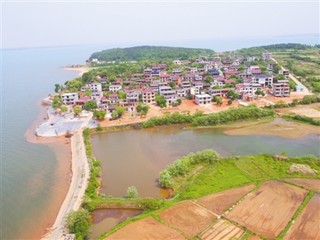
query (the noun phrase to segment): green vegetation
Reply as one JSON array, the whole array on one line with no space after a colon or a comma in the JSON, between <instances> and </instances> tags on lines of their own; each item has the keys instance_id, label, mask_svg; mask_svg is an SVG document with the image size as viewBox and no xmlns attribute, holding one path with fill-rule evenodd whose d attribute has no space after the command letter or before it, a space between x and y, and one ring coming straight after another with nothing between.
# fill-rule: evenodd
<instances>
[{"instance_id":1,"label":"green vegetation","mask_svg":"<svg viewBox=\"0 0 320 240\"><path fill-rule=\"evenodd\" d=\"M168 166L163 170L160 172L160 176L159 181L161 186L166 188L171 187L172 187L172 178L178 177L179 176L183 176L189 173L191 169L195 169L195 165L208 164L212 164L217 161L218 161L219 157L219 156L215 151L208 149L195 153L191 153L181 159L177 160Z\"/></svg>"},{"instance_id":2,"label":"green vegetation","mask_svg":"<svg viewBox=\"0 0 320 240\"><path fill-rule=\"evenodd\" d=\"M304 123L308 123L312 125L320 126L320 120L314 119L306 116L298 115L286 115L282 117L288 120L291 120Z\"/></svg>"},{"instance_id":3,"label":"green vegetation","mask_svg":"<svg viewBox=\"0 0 320 240\"><path fill-rule=\"evenodd\" d=\"M136 187L134 186L130 186L129 188L128 186L127 193L127 197L130 198L137 198L139 194L138 195L138 191Z\"/></svg>"},{"instance_id":4,"label":"green vegetation","mask_svg":"<svg viewBox=\"0 0 320 240\"><path fill-rule=\"evenodd\" d=\"M90 56L90 60L95 59L102 61L111 61L122 62L131 61L152 60L168 60L168 59L172 60L177 58L182 60L186 60L195 57L212 54L215 52L209 49L184 48L175 47L145 46L136 46L138 47L124 48L117 48L105 50L98 52L94 53Z\"/></svg>"},{"instance_id":5,"label":"green vegetation","mask_svg":"<svg viewBox=\"0 0 320 240\"><path fill-rule=\"evenodd\" d=\"M141 104L142 103L139 103L136 108L137 112L140 116L146 116L150 108L150 106Z\"/></svg>"},{"instance_id":6,"label":"green vegetation","mask_svg":"<svg viewBox=\"0 0 320 240\"><path fill-rule=\"evenodd\" d=\"M77 117L82 111L82 110L81 106L78 105L74 107L73 110L74 113Z\"/></svg>"},{"instance_id":7,"label":"green vegetation","mask_svg":"<svg viewBox=\"0 0 320 240\"><path fill-rule=\"evenodd\" d=\"M55 108L55 110L59 108L63 105L63 103L62 99L60 95L56 95L53 97L52 106L54 110Z\"/></svg>"},{"instance_id":8,"label":"green vegetation","mask_svg":"<svg viewBox=\"0 0 320 240\"><path fill-rule=\"evenodd\" d=\"M106 113L106 111L104 110L95 110L93 116L99 120L101 120L105 119Z\"/></svg>"},{"instance_id":9,"label":"green vegetation","mask_svg":"<svg viewBox=\"0 0 320 240\"><path fill-rule=\"evenodd\" d=\"M156 104L161 108L163 108L167 106L166 99L165 100L164 96L157 94L155 97Z\"/></svg>"},{"instance_id":10,"label":"green vegetation","mask_svg":"<svg viewBox=\"0 0 320 240\"><path fill-rule=\"evenodd\" d=\"M249 107L233 108L229 109L225 111L222 111L218 113L206 115L194 118L192 122L192 126L211 126L233 122L241 120L250 119L256 119L266 117L274 116L276 114L271 110L264 110L259 108L255 106L247 106Z\"/></svg>"},{"instance_id":11,"label":"green vegetation","mask_svg":"<svg viewBox=\"0 0 320 240\"><path fill-rule=\"evenodd\" d=\"M67 218L67 229L68 227L70 233L74 233L76 237L77 240L81 240L85 238L87 235L89 231L91 219L91 217L88 211L84 209L80 209L82 210L75 211L70 213Z\"/></svg>"},{"instance_id":12,"label":"green vegetation","mask_svg":"<svg viewBox=\"0 0 320 240\"><path fill-rule=\"evenodd\" d=\"M261 109L255 106L247 106L249 107L233 108L217 113L205 115L199 111L192 115L188 113L180 113L176 112L171 114L166 114L161 117L152 117L147 121L142 123L141 125L143 128L147 128L157 126L175 124L187 123L191 123L191 125L195 127L202 126L216 126L214 125L229 123L241 120L254 119L266 117L274 116L275 113L271 110Z\"/></svg>"},{"instance_id":13,"label":"green vegetation","mask_svg":"<svg viewBox=\"0 0 320 240\"><path fill-rule=\"evenodd\" d=\"M121 118L125 111L125 108L123 107L117 107L114 112L111 113L112 120L115 120Z\"/></svg>"},{"instance_id":14,"label":"green vegetation","mask_svg":"<svg viewBox=\"0 0 320 240\"><path fill-rule=\"evenodd\" d=\"M94 100L89 100L91 101L87 101L84 106L84 109L87 110L93 110L97 108L97 102Z\"/></svg>"}]
</instances>

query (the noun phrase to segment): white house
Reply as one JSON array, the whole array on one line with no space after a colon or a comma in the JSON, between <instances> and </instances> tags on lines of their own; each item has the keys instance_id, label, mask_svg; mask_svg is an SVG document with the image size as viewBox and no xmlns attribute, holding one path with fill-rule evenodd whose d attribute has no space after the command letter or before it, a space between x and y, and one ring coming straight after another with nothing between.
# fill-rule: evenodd
<instances>
[{"instance_id":1,"label":"white house","mask_svg":"<svg viewBox=\"0 0 320 240\"><path fill-rule=\"evenodd\" d=\"M64 93L66 94L62 94L61 97L65 105L74 105L79 98L78 95L78 93Z\"/></svg>"},{"instance_id":2,"label":"white house","mask_svg":"<svg viewBox=\"0 0 320 240\"><path fill-rule=\"evenodd\" d=\"M212 97L208 94L207 94L201 93L203 94L199 94L195 95L195 103L199 105L210 105L212 101Z\"/></svg>"}]
</instances>

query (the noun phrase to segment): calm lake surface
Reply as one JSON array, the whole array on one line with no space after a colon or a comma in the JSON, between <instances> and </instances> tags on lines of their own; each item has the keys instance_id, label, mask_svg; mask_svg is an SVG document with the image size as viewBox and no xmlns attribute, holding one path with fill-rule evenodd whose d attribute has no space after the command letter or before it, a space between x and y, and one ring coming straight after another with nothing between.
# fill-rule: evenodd
<instances>
[{"instance_id":1,"label":"calm lake surface","mask_svg":"<svg viewBox=\"0 0 320 240\"><path fill-rule=\"evenodd\" d=\"M70 177L69 168L71 159L64 163L59 162L53 149L45 145L28 143L24 135L37 116L39 109L37 103L53 91L55 82L62 84L67 80L76 77L77 73L72 71L64 71L62 66L83 63L93 52L101 47L76 47L45 48L31 49L1 50L2 59L1 80L1 127L0 131L1 141L1 159L0 200L1 204L0 239L38 239L46 227L50 227L67 191Z\"/></svg>"},{"instance_id":2,"label":"calm lake surface","mask_svg":"<svg viewBox=\"0 0 320 240\"><path fill-rule=\"evenodd\" d=\"M208 148L215 150L224 156L250 155L264 153L278 154L284 151L290 156L299 156L311 154L316 156L320 156L319 149L319 135L309 135L301 138L293 139L289 139L273 136L264 136L260 135L252 136L229 136L223 134L223 129L216 128L198 129L191 129L185 130L176 126L170 126L168 127L159 127L148 129L123 131L97 134L92 136L93 151L96 158L102 161L102 185L101 192L116 197L121 197L126 195L126 191L128 187L133 185L137 187L140 196L145 197L159 197L161 194L157 183L157 179L161 170L167 165L175 160L180 158L186 154Z\"/></svg>"}]
</instances>

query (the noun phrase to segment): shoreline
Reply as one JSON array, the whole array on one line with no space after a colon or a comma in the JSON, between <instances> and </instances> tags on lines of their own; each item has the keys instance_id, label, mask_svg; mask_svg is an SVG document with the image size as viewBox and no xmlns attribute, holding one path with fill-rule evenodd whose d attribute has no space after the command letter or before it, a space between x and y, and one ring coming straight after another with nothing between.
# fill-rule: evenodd
<instances>
[{"instance_id":1,"label":"shoreline","mask_svg":"<svg viewBox=\"0 0 320 240\"><path fill-rule=\"evenodd\" d=\"M64 136L58 137L39 137L34 134L35 129L42 121L43 123L44 114L46 114L46 107L39 102L38 103L39 112L35 120L26 132L25 134L25 138L27 142L35 144L42 144L46 145L54 152L59 164L59 168L64 168L57 171L67 173L68 175L66 183L68 183L64 196L60 196L58 200L61 204L55 206L59 209L53 214L54 218L49 220L49 223L46 224L46 228L42 230L41 236L39 236L39 239L64 239L63 235L65 234L65 221L68 214L72 211L76 211L81 206L83 197L86 189L90 173L82 133L82 128L72 136L70 141L66 142L66 138ZM63 164L68 163L68 166ZM64 148L61 152L62 146Z\"/></svg>"},{"instance_id":2,"label":"shoreline","mask_svg":"<svg viewBox=\"0 0 320 240\"><path fill-rule=\"evenodd\" d=\"M78 65L80 66L67 66L63 67L63 70L70 71L74 71L78 72L78 77L80 77L85 73L89 71L90 71L90 67L86 66Z\"/></svg>"}]
</instances>

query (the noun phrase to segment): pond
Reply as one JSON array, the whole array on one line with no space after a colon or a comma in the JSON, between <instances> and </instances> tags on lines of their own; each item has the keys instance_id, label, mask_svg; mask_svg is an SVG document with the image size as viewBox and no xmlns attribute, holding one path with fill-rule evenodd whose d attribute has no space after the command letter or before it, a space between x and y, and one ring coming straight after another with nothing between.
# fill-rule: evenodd
<instances>
[{"instance_id":1,"label":"pond","mask_svg":"<svg viewBox=\"0 0 320 240\"><path fill-rule=\"evenodd\" d=\"M101 192L108 196L119 197L124 197L129 186L136 186L141 197L158 197L163 196L158 185L159 172L167 165L174 161L191 152L202 150L208 148L213 149L223 156L238 156L251 155L263 153L278 154L284 152L291 156L299 156L311 154L319 157L319 134L310 134L303 137L293 139L289 139L276 136L257 135L243 136L228 136L223 133L224 129L220 128L192 129L183 129L183 126L166 126L137 130L133 130L95 134L92 137L93 152L96 158L102 161L102 183Z\"/></svg>"}]
</instances>

